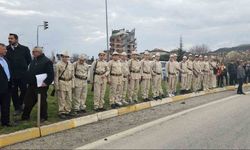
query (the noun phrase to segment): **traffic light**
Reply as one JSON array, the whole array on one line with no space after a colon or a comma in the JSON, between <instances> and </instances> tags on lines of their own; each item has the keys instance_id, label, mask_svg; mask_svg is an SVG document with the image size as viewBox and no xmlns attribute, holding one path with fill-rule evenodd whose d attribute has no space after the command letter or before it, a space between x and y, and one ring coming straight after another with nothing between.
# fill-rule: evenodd
<instances>
[{"instance_id":1,"label":"traffic light","mask_svg":"<svg viewBox=\"0 0 250 150\"><path fill-rule=\"evenodd\" d=\"M49 28L48 23L48 21L44 21L44 30L48 29Z\"/></svg>"}]
</instances>

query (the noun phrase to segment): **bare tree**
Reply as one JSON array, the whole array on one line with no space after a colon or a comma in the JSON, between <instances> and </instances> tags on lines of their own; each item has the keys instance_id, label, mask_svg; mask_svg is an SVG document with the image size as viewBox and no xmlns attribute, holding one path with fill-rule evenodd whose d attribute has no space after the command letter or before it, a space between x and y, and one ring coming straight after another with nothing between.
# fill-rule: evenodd
<instances>
[{"instance_id":1,"label":"bare tree","mask_svg":"<svg viewBox=\"0 0 250 150\"><path fill-rule=\"evenodd\" d=\"M78 60L79 56L79 54L73 54L71 60L72 62L76 62Z\"/></svg>"},{"instance_id":2,"label":"bare tree","mask_svg":"<svg viewBox=\"0 0 250 150\"><path fill-rule=\"evenodd\" d=\"M203 44L201 45L196 45L189 49L189 52L195 54L200 54L198 55L202 54L205 54L209 52L210 51L211 51L209 47L207 45Z\"/></svg>"}]
</instances>

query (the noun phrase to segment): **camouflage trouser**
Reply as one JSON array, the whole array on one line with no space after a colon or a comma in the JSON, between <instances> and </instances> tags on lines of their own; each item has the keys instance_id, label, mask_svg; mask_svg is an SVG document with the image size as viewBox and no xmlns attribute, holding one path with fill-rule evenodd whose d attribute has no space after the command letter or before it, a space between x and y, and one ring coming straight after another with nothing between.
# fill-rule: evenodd
<instances>
[{"instance_id":1,"label":"camouflage trouser","mask_svg":"<svg viewBox=\"0 0 250 150\"><path fill-rule=\"evenodd\" d=\"M129 100L136 100L137 102L138 98L139 86L139 79L131 79L129 85L129 91L128 89L129 96Z\"/></svg>"},{"instance_id":2,"label":"camouflage trouser","mask_svg":"<svg viewBox=\"0 0 250 150\"><path fill-rule=\"evenodd\" d=\"M173 94L176 90L176 86L177 84L176 81L177 83L177 79L176 75L169 75L168 88L168 92L169 94Z\"/></svg>"},{"instance_id":3,"label":"camouflage trouser","mask_svg":"<svg viewBox=\"0 0 250 150\"><path fill-rule=\"evenodd\" d=\"M143 79L141 83L141 88L142 98L145 99L149 97L149 93L151 80L149 79Z\"/></svg>"},{"instance_id":4,"label":"camouflage trouser","mask_svg":"<svg viewBox=\"0 0 250 150\"><path fill-rule=\"evenodd\" d=\"M126 78L124 78L122 84L122 91L121 89L122 100L125 100L127 95L128 87L128 79Z\"/></svg>"},{"instance_id":5,"label":"camouflage trouser","mask_svg":"<svg viewBox=\"0 0 250 150\"><path fill-rule=\"evenodd\" d=\"M73 100L72 105L73 105L72 107L75 111L84 110L86 109L86 105L85 105L87 97L87 91L88 89L87 80L85 84L83 87L75 87L73 93L74 91L73 96Z\"/></svg>"},{"instance_id":6,"label":"camouflage trouser","mask_svg":"<svg viewBox=\"0 0 250 150\"><path fill-rule=\"evenodd\" d=\"M188 80L188 75L186 74L182 74L181 77L181 90L187 90L188 88L188 81L187 78Z\"/></svg>"},{"instance_id":7,"label":"camouflage trouser","mask_svg":"<svg viewBox=\"0 0 250 150\"><path fill-rule=\"evenodd\" d=\"M155 97L159 96L163 94L162 86L161 81L162 83L162 76L160 75L155 75L154 77L153 75L152 82L152 87L153 97Z\"/></svg>"},{"instance_id":8,"label":"camouflage trouser","mask_svg":"<svg viewBox=\"0 0 250 150\"><path fill-rule=\"evenodd\" d=\"M58 100L59 114L66 114L70 113L70 112L72 108L72 91L65 91L59 90L58 93Z\"/></svg>"},{"instance_id":9,"label":"camouflage trouser","mask_svg":"<svg viewBox=\"0 0 250 150\"><path fill-rule=\"evenodd\" d=\"M103 108L104 106L104 102L105 104L104 98L106 90L107 81L106 77L105 79L98 79L101 78L96 76L97 80L95 80L96 82L94 84L94 109Z\"/></svg>"},{"instance_id":10,"label":"camouflage trouser","mask_svg":"<svg viewBox=\"0 0 250 150\"><path fill-rule=\"evenodd\" d=\"M117 102L120 102L121 100L122 94L121 96L122 82L123 77L115 76L111 76L111 80L110 91L110 104L113 104Z\"/></svg>"},{"instance_id":11,"label":"camouflage trouser","mask_svg":"<svg viewBox=\"0 0 250 150\"><path fill-rule=\"evenodd\" d=\"M187 77L187 90L191 90L192 88L193 75L192 74L188 74Z\"/></svg>"}]
</instances>

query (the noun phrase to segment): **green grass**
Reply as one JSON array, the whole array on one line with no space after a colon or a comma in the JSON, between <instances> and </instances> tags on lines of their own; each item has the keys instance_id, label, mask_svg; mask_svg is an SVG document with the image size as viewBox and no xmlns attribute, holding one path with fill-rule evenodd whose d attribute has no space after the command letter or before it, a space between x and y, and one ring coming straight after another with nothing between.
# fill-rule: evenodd
<instances>
[{"instance_id":1,"label":"green grass","mask_svg":"<svg viewBox=\"0 0 250 150\"><path fill-rule=\"evenodd\" d=\"M8 128L4 128L0 126L0 135L3 134L11 133L17 131L29 128L36 127L37 111L37 104L33 109L31 115L31 120L29 121L21 122L23 121L18 121L18 123L16 126ZM57 115L58 109L57 101L55 97L51 97L50 94L52 90L52 88L50 88L48 92L48 117L49 115L48 121L49 122L45 124L52 124L63 120L59 119ZM93 93L91 90L91 85L89 85L88 88L88 94L86 103L87 107L87 113L83 115L87 115L95 113L93 109ZM109 103L109 86L107 86L107 88L105 96L105 103L104 107L108 109L111 109ZM11 106L11 119L12 123L14 120L20 120L20 116L18 117L13 117L13 106ZM163 91L166 93L167 90L166 83L167 82L163 81ZM141 103L142 99L141 96L139 96L139 100ZM150 97L152 97L152 93L150 88ZM179 89L179 85L178 84L178 89ZM178 91L179 94L179 90Z\"/></svg>"}]
</instances>

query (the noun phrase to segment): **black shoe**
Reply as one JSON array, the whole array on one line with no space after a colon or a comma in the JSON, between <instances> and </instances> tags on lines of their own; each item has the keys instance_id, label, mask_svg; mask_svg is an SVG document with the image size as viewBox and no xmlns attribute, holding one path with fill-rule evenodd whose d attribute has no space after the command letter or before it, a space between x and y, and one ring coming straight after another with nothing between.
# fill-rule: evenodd
<instances>
[{"instance_id":1,"label":"black shoe","mask_svg":"<svg viewBox=\"0 0 250 150\"><path fill-rule=\"evenodd\" d=\"M158 99L158 97L153 97L153 99L157 101Z\"/></svg>"},{"instance_id":2,"label":"black shoe","mask_svg":"<svg viewBox=\"0 0 250 150\"><path fill-rule=\"evenodd\" d=\"M67 115L67 116L72 117L76 117L78 115L76 111L72 111L68 114Z\"/></svg>"},{"instance_id":3,"label":"black shoe","mask_svg":"<svg viewBox=\"0 0 250 150\"><path fill-rule=\"evenodd\" d=\"M245 95L247 94L243 92L240 94Z\"/></svg>"},{"instance_id":4,"label":"black shoe","mask_svg":"<svg viewBox=\"0 0 250 150\"><path fill-rule=\"evenodd\" d=\"M64 114L59 114L58 116L59 118L65 120L63 119L68 119L68 117Z\"/></svg>"},{"instance_id":5,"label":"black shoe","mask_svg":"<svg viewBox=\"0 0 250 150\"><path fill-rule=\"evenodd\" d=\"M85 114L83 113L87 113L87 111L85 110L81 110L78 112Z\"/></svg>"},{"instance_id":6,"label":"black shoe","mask_svg":"<svg viewBox=\"0 0 250 150\"><path fill-rule=\"evenodd\" d=\"M100 109L98 108L97 109L93 109L95 110L93 111L100 112Z\"/></svg>"},{"instance_id":7,"label":"black shoe","mask_svg":"<svg viewBox=\"0 0 250 150\"><path fill-rule=\"evenodd\" d=\"M99 112L102 112L107 110L104 108L99 108Z\"/></svg>"},{"instance_id":8,"label":"black shoe","mask_svg":"<svg viewBox=\"0 0 250 150\"><path fill-rule=\"evenodd\" d=\"M134 104L137 104L139 102L137 100L133 100Z\"/></svg>"},{"instance_id":9,"label":"black shoe","mask_svg":"<svg viewBox=\"0 0 250 150\"><path fill-rule=\"evenodd\" d=\"M115 104L111 104L111 108L114 109L116 109L117 106Z\"/></svg>"}]
</instances>

